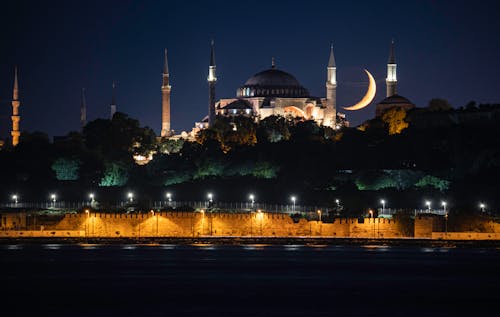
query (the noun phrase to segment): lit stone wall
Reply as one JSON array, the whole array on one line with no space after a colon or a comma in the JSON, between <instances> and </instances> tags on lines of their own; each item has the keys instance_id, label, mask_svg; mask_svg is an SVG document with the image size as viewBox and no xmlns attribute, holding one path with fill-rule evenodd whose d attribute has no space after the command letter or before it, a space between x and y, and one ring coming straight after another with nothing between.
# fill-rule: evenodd
<instances>
[{"instance_id":1,"label":"lit stone wall","mask_svg":"<svg viewBox=\"0 0 500 317\"><path fill-rule=\"evenodd\" d=\"M173 212L165 212L153 214L110 214L106 213L72 214L67 214L61 222L46 230L79 230L84 232L87 237L188 237L211 236L227 237L236 236L297 237L303 236L332 237L387 238L397 238L403 236L396 222L388 219L365 219L363 223L359 223L358 219L337 219L332 223L324 223L317 221L308 221L302 218L296 224L289 215L274 213L208 213Z\"/></svg>"}]
</instances>

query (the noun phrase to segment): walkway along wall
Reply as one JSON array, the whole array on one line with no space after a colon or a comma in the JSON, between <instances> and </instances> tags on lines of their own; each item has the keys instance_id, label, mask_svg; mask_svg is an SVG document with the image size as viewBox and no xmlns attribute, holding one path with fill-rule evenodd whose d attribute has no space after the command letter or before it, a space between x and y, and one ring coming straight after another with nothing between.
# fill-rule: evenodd
<instances>
[{"instance_id":1,"label":"walkway along wall","mask_svg":"<svg viewBox=\"0 0 500 317\"><path fill-rule=\"evenodd\" d=\"M285 214L273 213L216 213L184 212L160 212L153 214L113 214L107 213L67 214L57 225L46 228L46 230L73 230L85 232L85 236L94 237L186 237L213 236L251 236L284 237L312 236L333 237L384 238L399 238L404 237L398 223L393 220L378 218L365 218L362 223L357 219L337 219L332 223L325 223L303 219L295 223L291 217Z\"/></svg>"}]
</instances>

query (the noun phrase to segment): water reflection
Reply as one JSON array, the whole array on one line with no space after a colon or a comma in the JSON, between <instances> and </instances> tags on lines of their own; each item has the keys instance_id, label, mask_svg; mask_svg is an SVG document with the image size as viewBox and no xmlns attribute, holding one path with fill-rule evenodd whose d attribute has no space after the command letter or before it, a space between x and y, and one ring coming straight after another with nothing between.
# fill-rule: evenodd
<instances>
[{"instance_id":1,"label":"water reflection","mask_svg":"<svg viewBox=\"0 0 500 317\"><path fill-rule=\"evenodd\" d=\"M61 248L61 245L59 244L45 244L43 245L44 249L55 250L57 250Z\"/></svg>"},{"instance_id":2,"label":"water reflection","mask_svg":"<svg viewBox=\"0 0 500 317\"><path fill-rule=\"evenodd\" d=\"M85 250L88 250L99 249L99 244L86 244L82 243L81 245L80 243L80 247Z\"/></svg>"}]
</instances>

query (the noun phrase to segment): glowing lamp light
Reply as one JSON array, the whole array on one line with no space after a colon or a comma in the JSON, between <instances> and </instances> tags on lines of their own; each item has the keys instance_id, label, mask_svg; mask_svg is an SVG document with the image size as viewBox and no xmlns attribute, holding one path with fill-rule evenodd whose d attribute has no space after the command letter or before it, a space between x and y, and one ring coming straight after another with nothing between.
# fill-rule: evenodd
<instances>
[{"instance_id":1,"label":"glowing lamp light","mask_svg":"<svg viewBox=\"0 0 500 317\"><path fill-rule=\"evenodd\" d=\"M55 194L51 194L50 198L51 198L54 203L56 202L56 195Z\"/></svg>"}]
</instances>

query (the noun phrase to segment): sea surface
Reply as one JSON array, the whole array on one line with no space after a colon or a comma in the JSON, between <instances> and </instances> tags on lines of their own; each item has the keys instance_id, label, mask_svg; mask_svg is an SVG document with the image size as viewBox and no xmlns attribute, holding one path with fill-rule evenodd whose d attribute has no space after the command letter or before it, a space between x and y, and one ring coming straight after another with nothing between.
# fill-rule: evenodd
<instances>
[{"instance_id":1,"label":"sea surface","mask_svg":"<svg viewBox=\"0 0 500 317\"><path fill-rule=\"evenodd\" d=\"M315 245L235 245L117 244L110 245L88 244L0 244L0 316L267 316L500 316L500 250L493 248L452 248L407 246L403 247L370 245L350 246Z\"/></svg>"}]
</instances>

